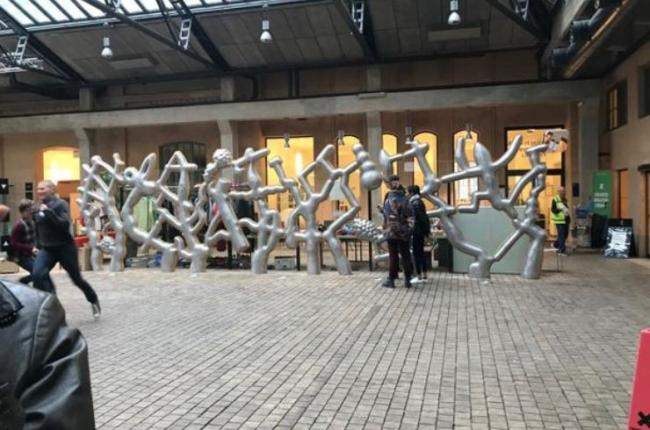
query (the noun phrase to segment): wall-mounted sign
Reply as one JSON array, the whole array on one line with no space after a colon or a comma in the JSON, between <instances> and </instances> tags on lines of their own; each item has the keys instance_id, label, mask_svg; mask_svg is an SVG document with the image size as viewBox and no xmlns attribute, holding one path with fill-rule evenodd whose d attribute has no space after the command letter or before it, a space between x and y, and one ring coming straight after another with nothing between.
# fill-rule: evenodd
<instances>
[{"instance_id":1,"label":"wall-mounted sign","mask_svg":"<svg viewBox=\"0 0 650 430\"><path fill-rule=\"evenodd\" d=\"M597 171L593 173L592 187L594 208L592 212L610 218L612 214L612 171Z\"/></svg>"},{"instance_id":2,"label":"wall-mounted sign","mask_svg":"<svg viewBox=\"0 0 650 430\"><path fill-rule=\"evenodd\" d=\"M7 178L0 178L0 194L3 195L9 194L9 182Z\"/></svg>"}]
</instances>

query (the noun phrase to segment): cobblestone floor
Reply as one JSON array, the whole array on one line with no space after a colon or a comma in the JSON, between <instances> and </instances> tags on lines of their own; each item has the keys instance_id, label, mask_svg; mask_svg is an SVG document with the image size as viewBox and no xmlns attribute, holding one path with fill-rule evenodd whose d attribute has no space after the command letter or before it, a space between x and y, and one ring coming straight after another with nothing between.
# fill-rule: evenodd
<instances>
[{"instance_id":1,"label":"cobblestone floor","mask_svg":"<svg viewBox=\"0 0 650 430\"><path fill-rule=\"evenodd\" d=\"M619 429L625 427L639 329L650 324L650 269L628 261L606 260L594 255L578 255L567 258L563 273L545 272L542 281L526 281L514 276L495 276L487 285L460 275L440 273L416 288L391 290L379 287L381 273L362 272L346 278L330 272L313 278L303 273L277 272L261 276L235 271L216 271L192 277L185 270L166 275L154 270L132 270L116 275L87 273L87 277L98 289L105 313L96 323L81 295L60 272L54 275L70 326L79 327L88 339L97 424L99 429L213 429L222 428L407 429L411 428L460 429Z\"/></svg>"}]
</instances>

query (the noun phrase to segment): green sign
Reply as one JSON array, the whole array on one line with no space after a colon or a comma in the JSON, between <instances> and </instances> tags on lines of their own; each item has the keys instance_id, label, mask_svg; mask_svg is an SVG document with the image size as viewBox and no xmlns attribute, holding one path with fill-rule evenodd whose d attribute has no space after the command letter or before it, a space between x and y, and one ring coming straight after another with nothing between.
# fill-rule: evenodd
<instances>
[{"instance_id":1,"label":"green sign","mask_svg":"<svg viewBox=\"0 0 650 430\"><path fill-rule=\"evenodd\" d=\"M608 217L608 218L612 216L612 172L607 170L603 171L597 171L593 173L593 179L592 183L593 187L593 199L594 207L593 211L594 213Z\"/></svg>"}]
</instances>

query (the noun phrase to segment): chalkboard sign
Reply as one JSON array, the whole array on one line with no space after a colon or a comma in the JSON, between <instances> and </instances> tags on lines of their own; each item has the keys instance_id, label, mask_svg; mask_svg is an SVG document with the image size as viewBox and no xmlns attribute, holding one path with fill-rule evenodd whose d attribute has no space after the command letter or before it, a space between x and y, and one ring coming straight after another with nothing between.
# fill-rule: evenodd
<instances>
[{"instance_id":1,"label":"chalkboard sign","mask_svg":"<svg viewBox=\"0 0 650 430\"><path fill-rule=\"evenodd\" d=\"M621 258L629 258L631 253L633 230L631 226L609 226L607 230L607 239L606 244L603 250L603 254L608 257Z\"/></svg>"}]
</instances>

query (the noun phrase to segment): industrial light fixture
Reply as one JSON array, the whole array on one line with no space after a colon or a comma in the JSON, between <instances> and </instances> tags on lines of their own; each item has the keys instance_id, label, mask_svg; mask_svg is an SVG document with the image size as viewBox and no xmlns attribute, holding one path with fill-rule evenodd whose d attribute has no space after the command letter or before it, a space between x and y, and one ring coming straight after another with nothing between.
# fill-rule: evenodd
<instances>
[{"instance_id":1,"label":"industrial light fixture","mask_svg":"<svg viewBox=\"0 0 650 430\"><path fill-rule=\"evenodd\" d=\"M465 139L467 140L471 140L473 139L472 132L472 125L468 123L467 125L466 123L466 134Z\"/></svg>"},{"instance_id":2,"label":"industrial light fixture","mask_svg":"<svg viewBox=\"0 0 650 430\"><path fill-rule=\"evenodd\" d=\"M461 17L458 11L459 9L459 0L450 0L450 13L448 19L448 24L453 26L454 25L459 25L461 22Z\"/></svg>"},{"instance_id":3,"label":"industrial light fixture","mask_svg":"<svg viewBox=\"0 0 650 430\"><path fill-rule=\"evenodd\" d=\"M110 45L110 38L109 36L105 36L104 38L103 36L103 48L101 52L101 56L106 59L108 60L112 59L113 55L113 53L112 49Z\"/></svg>"},{"instance_id":4,"label":"industrial light fixture","mask_svg":"<svg viewBox=\"0 0 650 430\"><path fill-rule=\"evenodd\" d=\"M273 40L272 35L270 32L270 21L267 17L265 12L269 5L265 2L262 9L262 31L260 35L260 42L266 44L272 43Z\"/></svg>"},{"instance_id":5,"label":"industrial light fixture","mask_svg":"<svg viewBox=\"0 0 650 430\"><path fill-rule=\"evenodd\" d=\"M288 133L284 133L283 137L284 139L284 147L285 149L289 149L290 147L290 134Z\"/></svg>"},{"instance_id":6,"label":"industrial light fixture","mask_svg":"<svg viewBox=\"0 0 650 430\"><path fill-rule=\"evenodd\" d=\"M337 131L337 135L336 142L339 146L341 146L345 145L344 138L345 134L344 130L340 129Z\"/></svg>"},{"instance_id":7,"label":"industrial light fixture","mask_svg":"<svg viewBox=\"0 0 650 430\"><path fill-rule=\"evenodd\" d=\"M406 142L411 142L413 138L413 130L411 126L406 126L405 129Z\"/></svg>"}]
</instances>

